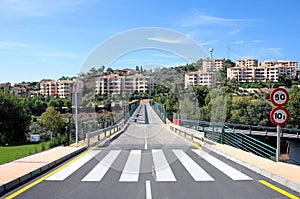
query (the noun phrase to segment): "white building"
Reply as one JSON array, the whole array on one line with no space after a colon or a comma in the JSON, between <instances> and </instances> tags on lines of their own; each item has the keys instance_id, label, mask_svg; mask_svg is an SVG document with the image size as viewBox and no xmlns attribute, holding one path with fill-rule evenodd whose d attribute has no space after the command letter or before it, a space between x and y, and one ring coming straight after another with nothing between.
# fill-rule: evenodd
<instances>
[{"instance_id":1,"label":"white building","mask_svg":"<svg viewBox=\"0 0 300 199\"><path fill-rule=\"evenodd\" d=\"M185 74L185 87L187 87L189 85L195 86L200 85L206 85L211 87L216 85L216 74L214 72L196 71L197 72L193 72Z\"/></svg>"},{"instance_id":2,"label":"white building","mask_svg":"<svg viewBox=\"0 0 300 199\"><path fill-rule=\"evenodd\" d=\"M62 98L67 98L71 97L71 93L73 92L73 87L75 80L71 80L67 79L69 80L60 80L56 81L52 80L42 80L40 83L40 94L46 96L52 96ZM83 86L83 82L78 80L76 80L78 86L77 91L78 92L82 92Z\"/></svg>"},{"instance_id":3,"label":"white building","mask_svg":"<svg viewBox=\"0 0 300 199\"><path fill-rule=\"evenodd\" d=\"M145 76L138 74L130 76L120 76L116 74L113 75L108 75L99 77L96 82L96 93L100 94L111 93L129 92L132 93L136 91L139 92L146 92L154 88L154 83L153 78Z\"/></svg>"},{"instance_id":4,"label":"white building","mask_svg":"<svg viewBox=\"0 0 300 199\"><path fill-rule=\"evenodd\" d=\"M286 75L290 78L293 79L297 76L298 62L294 61L267 61L261 62L258 66L258 61L254 59L250 59L249 58L242 60L238 60L235 67L229 68L227 70L227 78L230 79L234 79L234 78L241 82L254 81L268 81L266 80L278 82L280 75Z\"/></svg>"},{"instance_id":5,"label":"white building","mask_svg":"<svg viewBox=\"0 0 300 199\"><path fill-rule=\"evenodd\" d=\"M203 71L206 72L214 72L218 70L224 70L225 68L225 61L224 59L220 59L212 58L214 59L209 59L203 60Z\"/></svg>"}]
</instances>

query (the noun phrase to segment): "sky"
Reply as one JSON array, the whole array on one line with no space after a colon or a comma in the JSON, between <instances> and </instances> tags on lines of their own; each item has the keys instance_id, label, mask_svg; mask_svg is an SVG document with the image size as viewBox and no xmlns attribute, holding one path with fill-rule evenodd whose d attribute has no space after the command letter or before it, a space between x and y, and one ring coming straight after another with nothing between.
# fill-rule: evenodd
<instances>
[{"instance_id":1,"label":"sky","mask_svg":"<svg viewBox=\"0 0 300 199\"><path fill-rule=\"evenodd\" d=\"M210 54L209 49L214 48L213 57L220 58L229 58L234 61L248 57L260 60L291 60L300 61L299 45L300 19L300 1L296 0L277 1L271 0L254 0L250 1L232 0L187 0L183 1L175 0L166 0L162 1L154 0L60 0L0 0L0 83L8 82L15 83L25 81L39 81L44 78L57 79L63 76L75 76L81 71L84 63L97 48L102 47L102 52L109 54L132 42L137 42L140 48L132 49L126 49L108 62L102 59L105 53L99 54L99 59L92 67L99 67L107 63L106 68L135 68L136 65L165 67L186 64L189 60L162 44L167 44L173 45L190 41L200 46L206 53L199 53L199 58L207 58ZM143 48L144 43L135 38L137 30L147 28L161 29L176 32L176 34L154 35L144 38L163 45ZM121 42L108 42L133 30L133 35L125 37Z\"/></svg>"}]
</instances>

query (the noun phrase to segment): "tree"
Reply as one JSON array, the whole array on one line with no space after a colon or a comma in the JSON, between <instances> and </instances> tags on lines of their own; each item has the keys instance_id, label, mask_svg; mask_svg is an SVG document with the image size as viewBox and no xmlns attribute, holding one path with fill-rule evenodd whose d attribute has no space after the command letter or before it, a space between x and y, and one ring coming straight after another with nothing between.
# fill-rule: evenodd
<instances>
[{"instance_id":1,"label":"tree","mask_svg":"<svg viewBox=\"0 0 300 199\"><path fill-rule=\"evenodd\" d=\"M269 113L271 112L272 108L271 104L267 101L256 100L252 100L250 104L247 107L247 119L245 123L246 124L253 125L270 126L271 124L269 117Z\"/></svg>"},{"instance_id":2,"label":"tree","mask_svg":"<svg viewBox=\"0 0 300 199\"><path fill-rule=\"evenodd\" d=\"M47 108L45 112L41 115L40 120L41 125L46 128L46 129L51 131L51 140L54 133L56 136L59 132L60 133L65 126L65 122L61 114L52 107L51 106Z\"/></svg>"},{"instance_id":3,"label":"tree","mask_svg":"<svg viewBox=\"0 0 300 199\"><path fill-rule=\"evenodd\" d=\"M4 143L25 141L25 134L28 129L30 122L31 117L28 105L26 101L26 99L19 97L6 91L0 91L0 142Z\"/></svg>"},{"instance_id":4,"label":"tree","mask_svg":"<svg viewBox=\"0 0 300 199\"><path fill-rule=\"evenodd\" d=\"M109 67L110 68L106 68L108 69L106 70L109 75L113 73L115 71L113 69Z\"/></svg>"},{"instance_id":5,"label":"tree","mask_svg":"<svg viewBox=\"0 0 300 199\"><path fill-rule=\"evenodd\" d=\"M290 118L288 122L288 126L294 128L300 128L300 91L299 87L295 85L289 90L289 101L286 107L290 115Z\"/></svg>"},{"instance_id":6,"label":"tree","mask_svg":"<svg viewBox=\"0 0 300 199\"><path fill-rule=\"evenodd\" d=\"M205 104L205 99L207 95L209 92L208 87L206 86L195 86L193 87L195 94L196 94L199 105L199 107L203 107Z\"/></svg>"}]
</instances>

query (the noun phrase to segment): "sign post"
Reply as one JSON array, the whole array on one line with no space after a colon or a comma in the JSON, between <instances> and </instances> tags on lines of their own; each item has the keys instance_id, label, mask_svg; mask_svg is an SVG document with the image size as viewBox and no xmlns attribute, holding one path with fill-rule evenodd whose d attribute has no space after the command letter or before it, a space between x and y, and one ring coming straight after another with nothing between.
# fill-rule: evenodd
<instances>
[{"instance_id":1,"label":"sign post","mask_svg":"<svg viewBox=\"0 0 300 199\"><path fill-rule=\"evenodd\" d=\"M276 158L276 162L279 162L280 160L280 140L281 126L285 125L288 121L289 117L289 113L288 112L283 106L287 104L289 99L289 97L288 93L285 89L281 88L276 88L271 92L270 99L273 105L276 106L270 113L270 119L273 124L277 126L277 143Z\"/></svg>"}]
</instances>

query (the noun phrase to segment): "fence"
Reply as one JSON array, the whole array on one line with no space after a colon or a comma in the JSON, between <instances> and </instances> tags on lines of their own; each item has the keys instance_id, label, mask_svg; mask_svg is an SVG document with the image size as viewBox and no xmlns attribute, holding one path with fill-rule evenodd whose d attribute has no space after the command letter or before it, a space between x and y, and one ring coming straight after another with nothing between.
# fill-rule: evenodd
<instances>
[{"instance_id":1,"label":"fence","mask_svg":"<svg viewBox=\"0 0 300 199\"><path fill-rule=\"evenodd\" d=\"M167 113L164 105L161 103L156 102L151 100L149 103L150 105L159 117L164 123L166 123L166 119Z\"/></svg>"},{"instance_id":2,"label":"fence","mask_svg":"<svg viewBox=\"0 0 300 199\"><path fill-rule=\"evenodd\" d=\"M204 137L215 142L228 145L242 150L247 151L265 158L269 158L270 159L276 155L276 148L269 145L236 130L225 125L211 122L202 122L190 120L181 121L181 125L187 128L191 128L199 131L204 133Z\"/></svg>"},{"instance_id":3,"label":"fence","mask_svg":"<svg viewBox=\"0 0 300 199\"><path fill-rule=\"evenodd\" d=\"M87 125L83 125L83 128L78 128L82 130L80 132L79 130L81 137L86 131L85 136L85 138L88 146L91 146L90 145L111 137L113 135L118 132L125 127L125 124L129 119L138 107L140 105L140 101L133 101L133 102L125 104L123 108L123 113L114 116L114 118L113 122L105 123L105 125L103 125L104 128L99 129L99 124L98 126L95 120L92 120L85 123ZM118 122L117 124L115 123Z\"/></svg>"}]
</instances>

